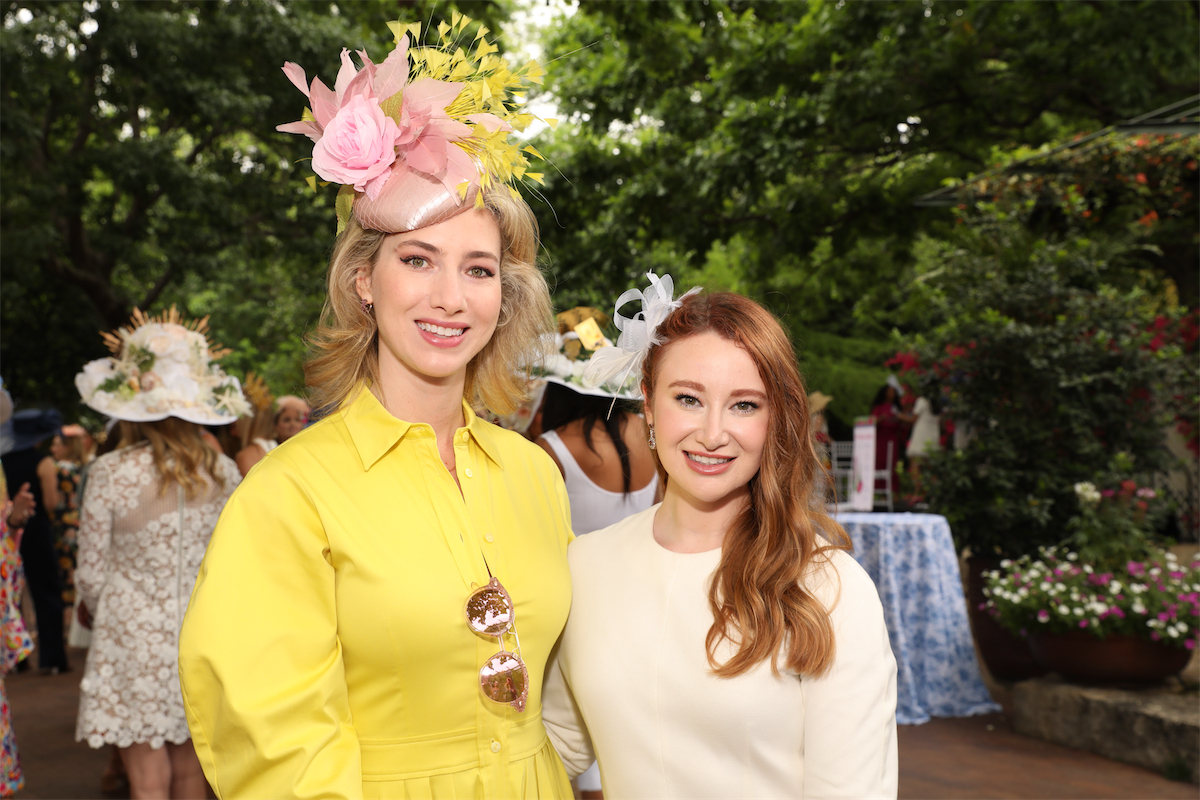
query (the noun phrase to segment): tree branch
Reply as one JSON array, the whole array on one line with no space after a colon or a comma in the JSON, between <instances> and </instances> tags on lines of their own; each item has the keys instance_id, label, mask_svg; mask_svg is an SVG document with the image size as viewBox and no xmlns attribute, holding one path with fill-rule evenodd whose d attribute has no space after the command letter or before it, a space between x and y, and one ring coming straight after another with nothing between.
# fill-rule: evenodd
<instances>
[{"instance_id":1,"label":"tree branch","mask_svg":"<svg viewBox=\"0 0 1200 800\"><path fill-rule=\"evenodd\" d=\"M142 309L149 309L158 298L169 283L173 276L175 271L174 262L168 261L167 267L157 280L154 285L144 297L138 307Z\"/></svg>"}]
</instances>

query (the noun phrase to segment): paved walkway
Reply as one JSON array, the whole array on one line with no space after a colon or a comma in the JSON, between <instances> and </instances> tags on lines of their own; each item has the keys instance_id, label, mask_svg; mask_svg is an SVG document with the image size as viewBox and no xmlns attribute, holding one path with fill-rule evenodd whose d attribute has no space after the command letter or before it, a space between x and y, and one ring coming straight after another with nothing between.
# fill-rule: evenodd
<instances>
[{"instance_id":1,"label":"paved walkway","mask_svg":"<svg viewBox=\"0 0 1200 800\"><path fill-rule=\"evenodd\" d=\"M1010 730L1000 714L964 719L936 719L923 726L902 726L899 732L900 798L915 800L1011 798L1021 800L1128 798L1132 800L1182 799L1198 800L1200 786L1169 781L1147 770L1017 735ZM109 758L108 749L94 750L73 740L79 681L85 659L85 651L71 651L73 671L59 676L42 676L33 671L8 677L6 684L26 780L26 787L18 798L103 798L99 781Z\"/></svg>"}]
</instances>

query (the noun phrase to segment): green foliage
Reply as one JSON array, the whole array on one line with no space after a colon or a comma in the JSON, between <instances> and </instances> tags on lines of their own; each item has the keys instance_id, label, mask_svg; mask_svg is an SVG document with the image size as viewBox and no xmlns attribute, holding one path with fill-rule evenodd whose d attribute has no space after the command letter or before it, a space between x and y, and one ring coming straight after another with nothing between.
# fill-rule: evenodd
<instances>
[{"instance_id":1,"label":"green foliage","mask_svg":"<svg viewBox=\"0 0 1200 800\"><path fill-rule=\"evenodd\" d=\"M962 227L954 241L931 244L907 313L922 315L933 327L904 358L922 394L947 407L955 423L969 432L966 448L929 455L922 472L929 476L931 506L948 517L960 546L969 546L976 555L1021 555L1063 540L1069 520L1079 512L1072 485L1093 479L1122 452L1140 475L1161 469L1167 456L1162 432L1173 416L1163 401L1177 393L1187 374L1180 344L1156 340L1155 316L1179 314L1138 286L1120 286L1132 272L1127 265L1138 244L1127 237L1092 240L1079 237L1043 240L1011 217L1003 219L979 218Z\"/></svg>"},{"instance_id":2,"label":"green foliage","mask_svg":"<svg viewBox=\"0 0 1200 800\"><path fill-rule=\"evenodd\" d=\"M839 396L832 410L847 419L866 411L868 387L883 382L879 363L846 356L841 341L885 343L895 327L909 333L929 327L922 315L897 313L911 298L915 242L951 235L944 215L913 207L913 200L948 180L992 167L996 148L1028 147L1132 117L1195 92L1198 67L1196 8L1182 3L960 2L583 2L547 36L548 86L568 120L556 137L538 144L549 157L546 192L556 220L542 226L562 307L582 302L603 306L653 266L713 288L731 288L761 300L784 318L798 344L812 387Z\"/></svg>"},{"instance_id":3,"label":"green foliage","mask_svg":"<svg viewBox=\"0 0 1200 800\"><path fill-rule=\"evenodd\" d=\"M959 208L963 217L1000 211L1014 215L1038 232L1074 230L1085 236L1107 235L1111 231L1133 229L1153 243L1156 249L1142 251L1139 260L1153 273L1170 281L1180 299L1192 309L1200 305L1200 233L1195 222L1200 216L1200 136L1179 134L1161 135L1116 132L1049 143L1031 153L1025 148L995 154L996 169L961 183Z\"/></svg>"}]
</instances>

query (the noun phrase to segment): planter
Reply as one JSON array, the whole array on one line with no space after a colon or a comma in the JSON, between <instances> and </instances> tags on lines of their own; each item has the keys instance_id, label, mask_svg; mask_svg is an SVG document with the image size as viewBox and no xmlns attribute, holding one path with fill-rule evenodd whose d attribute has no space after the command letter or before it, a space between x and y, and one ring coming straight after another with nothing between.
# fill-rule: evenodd
<instances>
[{"instance_id":1,"label":"planter","mask_svg":"<svg viewBox=\"0 0 1200 800\"><path fill-rule=\"evenodd\" d=\"M1093 682L1141 683L1159 681L1182 671L1190 659L1191 651L1157 642L1125 635L1112 634L1103 639L1081 631L1060 633L1036 632L1030 635L1031 649L1036 660L1046 669L1057 673L1065 678Z\"/></svg>"},{"instance_id":2,"label":"planter","mask_svg":"<svg viewBox=\"0 0 1200 800\"><path fill-rule=\"evenodd\" d=\"M986 611L980 608L986 599L983 594L984 580L980 573L999 568L999 559L971 556L967 561L966 596L969 618L980 655L993 679L1004 681L1020 681L1045 674L1049 669L1036 662L1027 639L1014 635L1000 626Z\"/></svg>"}]
</instances>

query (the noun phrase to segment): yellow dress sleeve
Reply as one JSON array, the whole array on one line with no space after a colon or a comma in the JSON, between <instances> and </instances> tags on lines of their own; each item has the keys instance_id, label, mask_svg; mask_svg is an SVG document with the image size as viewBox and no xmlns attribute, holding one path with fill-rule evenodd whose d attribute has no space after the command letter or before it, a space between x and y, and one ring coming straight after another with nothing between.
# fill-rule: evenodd
<instances>
[{"instance_id":1,"label":"yellow dress sleeve","mask_svg":"<svg viewBox=\"0 0 1200 800\"><path fill-rule=\"evenodd\" d=\"M187 716L195 748L211 786L219 798L349 798L362 796L360 747L350 713L335 607L335 575L329 559L329 546L313 497L284 459L267 458L254 469L230 499L215 530L193 592L180 637L179 669Z\"/></svg>"}]
</instances>

